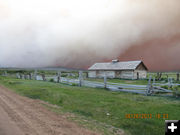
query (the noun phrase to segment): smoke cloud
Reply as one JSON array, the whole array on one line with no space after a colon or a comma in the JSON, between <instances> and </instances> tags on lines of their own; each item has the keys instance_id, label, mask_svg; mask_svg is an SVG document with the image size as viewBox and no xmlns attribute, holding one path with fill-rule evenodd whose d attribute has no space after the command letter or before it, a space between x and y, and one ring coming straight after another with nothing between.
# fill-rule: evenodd
<instances>
[{"instance_id":1,"label":"smoke cloud","mask_svg":"<svg viewBox=\"0 0 180 135\"><path fill-rule=\"evenodd\" d=\"M119 57L130 47L158 39L169 39L180 34L180 0L150 0L152 1L144 0L0 0L0 66L17 67L37 67L58 66L76 68L81 68L89 66L95 62L108 60ZM176 45L177 49L180 49L180 42L179 41L170 46ZM148 46L148 44L144 44L144 46Z\"/></svg>"}]
</instances>

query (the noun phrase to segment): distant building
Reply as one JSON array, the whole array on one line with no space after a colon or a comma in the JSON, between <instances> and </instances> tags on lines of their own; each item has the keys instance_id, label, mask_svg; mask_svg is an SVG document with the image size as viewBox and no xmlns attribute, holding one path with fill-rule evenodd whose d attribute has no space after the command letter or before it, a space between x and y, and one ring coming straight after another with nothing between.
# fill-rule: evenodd
<instances>
[{"instance_id":1,"label":"distant building","mask_svg":"<svg viewBox=\"0 0 180 135\"><path fill-rule=\"evenodd\" d=\"M112 62L106 63L96 63L93 65L88 69L88 77L91 78L101 78L105 76L106 74L107 78L114 78L131 79L143 79L147 77L147 72L148 70L144 63L141 61L127 61L119 62L119 60L112 60Z\"/></svg>"}]
</instances>

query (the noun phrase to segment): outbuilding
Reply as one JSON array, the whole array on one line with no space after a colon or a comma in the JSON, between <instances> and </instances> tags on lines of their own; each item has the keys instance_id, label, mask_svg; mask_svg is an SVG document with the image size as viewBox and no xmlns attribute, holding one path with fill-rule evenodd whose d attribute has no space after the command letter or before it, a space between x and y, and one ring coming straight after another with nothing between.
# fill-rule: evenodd
<instances>
[{"instance_id":1,"label":"outbuilding","mask_svg":"<svg viewBox=\"0 0 180 135\"><path fill-rule=\"evenodd\" d=\"M119 60L112 60L112 62L102 63L97 63L93 64L89 69L88 67L88 77L91 78L103 78L105 75L108 78L114 78L131 79L145 79L147 77L147 73L148 69L147 68L143 62L144 61L137 60L139 61L125 61L119 62Z\"/></svg>"}]
</instances>

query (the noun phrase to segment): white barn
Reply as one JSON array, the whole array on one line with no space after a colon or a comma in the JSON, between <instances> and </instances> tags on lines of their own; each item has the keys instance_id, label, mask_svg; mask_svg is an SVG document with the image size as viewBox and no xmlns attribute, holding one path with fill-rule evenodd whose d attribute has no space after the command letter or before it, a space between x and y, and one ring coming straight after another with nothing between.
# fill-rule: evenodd
<instances>
[{"instance_id":1,"label":"white barn","mask_svg":"<svg viewBox=\"0 0 180 135\"><path fill-rule=\"evenodd\" d=\"M103 78L106 74L107 78L114 78L131 79L145 79L147 76L147 72L148 70L144 63L141 61L127 61L119 62L119 60L112 60L112 62L106 63L96 63L93 65L88 69L88 77L91 78Z\"/></svg>"}]
</instances>

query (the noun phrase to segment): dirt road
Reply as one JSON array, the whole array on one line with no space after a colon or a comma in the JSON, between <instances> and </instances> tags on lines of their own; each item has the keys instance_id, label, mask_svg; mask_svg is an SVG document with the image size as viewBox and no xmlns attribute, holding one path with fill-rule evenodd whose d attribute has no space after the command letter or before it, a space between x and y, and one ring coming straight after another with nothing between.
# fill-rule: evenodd
<instances>
[{"instance_id":1,"label":"dirt road","mask_svg":"<svg viewBox=\"0 0 180 135\"><path fill-rule=\"evenodd\" d=\"M0 135L97 135L97 133L95 133L86 129L80 127L76 125L76 124L69 121L64 117L48 110L42 105L40 101L34 100L24 97L18 95L13 92L2 86L0 86Z\"/></svg>"}]
</instances>

